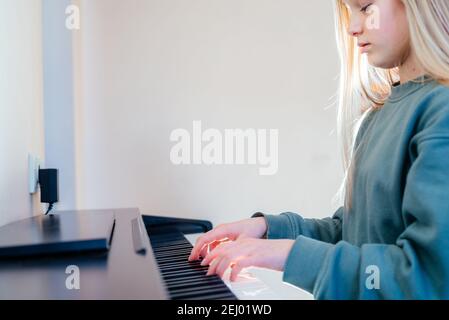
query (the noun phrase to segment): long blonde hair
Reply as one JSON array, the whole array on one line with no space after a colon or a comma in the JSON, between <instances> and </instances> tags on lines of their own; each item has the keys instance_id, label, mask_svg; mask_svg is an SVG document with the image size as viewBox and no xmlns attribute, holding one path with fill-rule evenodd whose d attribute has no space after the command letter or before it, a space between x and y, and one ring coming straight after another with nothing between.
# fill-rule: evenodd
<instances>
[{"instance_id":1,"label":"long blonde hair","mask_svg":"<svg viewBox=\"0 0 449 320\"><path fill-rule=\"evenodd\" d=\"M337 130L344 169L344 178L335 198L339 203L344 202L345 207L350 208L352 201L353 175L355 167L355 153L354 144L359 129L363 121L370 112L383 107L391 92L392 85L399 80L398 68L382 69L369 65L366 56L359 53L357 46L357 40L347 33L350 20L350 12L342 0L334 0L337 44L341 64L338 100ZM401 0L405 6L409 26L411 47L415 54L425 73L442 84L449 86L449 0Z\"/></svg>"}]
</instances>

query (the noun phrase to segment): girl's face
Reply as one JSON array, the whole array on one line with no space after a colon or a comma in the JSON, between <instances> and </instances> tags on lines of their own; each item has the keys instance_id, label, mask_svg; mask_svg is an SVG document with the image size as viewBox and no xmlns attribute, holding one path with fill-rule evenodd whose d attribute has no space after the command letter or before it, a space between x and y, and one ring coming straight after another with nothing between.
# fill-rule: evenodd
<instances>
[{"instance_id":1,"label":"girl's face","mask_svg":"<svg viewBox=\"0 0 449 320\"><path fill-rule=\"evenodd\" d=\"M343 0L350 11L350 23L348 33L357 38L357 42L362 53L366 53L369 63L376 67L387 69L402 65L410 55L410 37L405 7L401 0Z\"/></svg>"}]
</instances>

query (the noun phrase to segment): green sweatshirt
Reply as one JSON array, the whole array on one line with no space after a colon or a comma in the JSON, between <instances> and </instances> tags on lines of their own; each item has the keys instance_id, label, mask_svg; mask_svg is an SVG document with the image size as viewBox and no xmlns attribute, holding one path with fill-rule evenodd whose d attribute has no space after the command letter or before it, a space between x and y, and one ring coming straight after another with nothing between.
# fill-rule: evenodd
<instances>
[{"instance_id":1,"label":"green sweatshirt","mask_svg":"<svg viewBox=\"0 0 449 320\"><path fill-rule=\"evenodd\" d=\"M370 112L363 122L356 139L355 148L359 148L352 192L353 200L351 210L341 206L331 218L317 219L306 219L295 213L287 212L277 215L264 215L268 226L267 239L296 239L285 265L283 280L310 292L318 299L449 299L449 89L426 76L393 87L391 97L381 109ZM417 84L418 79L427 81Z\"/></svg>"}]
</instances>

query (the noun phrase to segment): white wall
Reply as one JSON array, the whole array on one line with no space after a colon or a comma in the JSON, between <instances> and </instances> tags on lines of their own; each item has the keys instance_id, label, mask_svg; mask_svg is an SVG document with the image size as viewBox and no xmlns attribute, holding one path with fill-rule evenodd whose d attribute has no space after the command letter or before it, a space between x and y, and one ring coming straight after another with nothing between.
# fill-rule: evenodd
<instances>
[{"instance_id":1,"label":"white wall","mask_svg":"<svg viewBox=\"0 0 449 320\"><path fill-rule=\"evenodd\" d=\"M59 188L59 197L61 201L55 204L55 210L61 210L70 209L76 207L75 192L76 173L75 162L76 157L75 146L75 128L74 71L72 49L73 32L66 28L66 8L71 4L71 0L43 0L42 5L43 27L43 57L45 124L45 164L47 168L58 168Z\"/></svg>"},{"instance_id":2,"label":"white wall","mask_svg":"<svg viewBox=\"0 0 449 320\"><path fill-rule=\"evenodd\" d=\"M247 217L255 211L273 212L296 211L308 216L322 217L331 214L337 207L330 203L342 176L335 134L336 108L326 109L337 88L338 63L334 37L332 1L254 0L81 0L81 27L75 52L78 89L76 136L77 150L77 208L139 207L142 213L208 219L216 223ZM191 129L193 120L201 120L204 128L269 128L279 129L279 172L273 176L260 176L256 166L174 166L170 161L170 132L177 128Z\"/></svg>"},{"instance_id":3,"label":"white wall","mask_svg":"<svg viewBox=\"0 0 449 320\"><path fill-rule=\"evenodd\" d=\"M42 35L41 2L37 0L0 0L0 140L0 225L36 214L42 210L39 204L39 193L32 197L28 193L28 167L27 158L29 151L43 158L42 64Z\"/></svg>"}]
</instances>

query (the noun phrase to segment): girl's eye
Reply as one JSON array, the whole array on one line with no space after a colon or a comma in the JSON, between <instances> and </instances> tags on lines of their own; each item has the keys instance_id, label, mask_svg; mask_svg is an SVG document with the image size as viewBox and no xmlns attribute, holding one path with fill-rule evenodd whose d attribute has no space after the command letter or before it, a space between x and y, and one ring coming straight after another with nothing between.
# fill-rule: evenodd
<instances>
[{"instance_id":1,"label":"girl's eye","mask_svg":"<svg viewBox=\"0 0 449 320\"><path fill-rule=\"evenodd\" d=\"M373 4L371 3L361 8L360 11L364 13L368 11L366 10Z\"/></svg>"}]
</instances>

